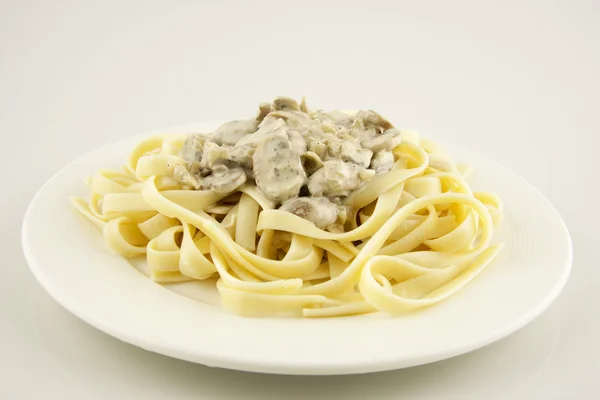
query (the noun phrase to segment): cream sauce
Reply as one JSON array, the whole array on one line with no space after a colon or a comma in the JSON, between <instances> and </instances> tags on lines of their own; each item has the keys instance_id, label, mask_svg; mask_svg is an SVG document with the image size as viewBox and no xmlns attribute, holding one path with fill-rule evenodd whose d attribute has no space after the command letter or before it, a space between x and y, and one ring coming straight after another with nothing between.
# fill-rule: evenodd
<instances>
[{"instance_id":1,"label":"cream sauce","mask_svg":"<svg viewBox=\"0 0 600 400\"><path fill-rule=\"evenodd\" d=\"M352 115L339 111L309 111L304 100L300 105L293 99L280 96L271 103L261 103L256 118L230 121L222 125L212 133L190 135L178 154L187 161L185 168L177 168L173 176L183 185L191 189L208 189L224 195L235 191L244 183L253 183L271 200L281 205L281 209L291 212L313 222L317 226L324 230L342 222L347 211L338 205L347 196L376 174L388 171L394 166L394 157L391 150L400 143L400 133L383 117L372 110L362 111Z\"/></svg>"}]
</instances>

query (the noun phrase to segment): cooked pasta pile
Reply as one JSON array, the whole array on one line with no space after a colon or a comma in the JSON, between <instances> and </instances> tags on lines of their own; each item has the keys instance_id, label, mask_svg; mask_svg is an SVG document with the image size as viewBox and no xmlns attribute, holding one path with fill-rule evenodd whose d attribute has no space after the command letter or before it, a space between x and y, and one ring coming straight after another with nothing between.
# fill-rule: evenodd
<instances>
[{"instance_id":1,"label":"cooked pasta pile","mask_svg":"<svg viewBox=\"0 0 600 400\"><path fill-rule=\"evenodd\" d=\"M473 280L499 252L501 245L491 243L494 225L502 216L500 199L492 193L472 191L465 180L470 169L456 164L434 143L411 131L401 131L401 142L393 150L395 164L392 170L376 175L343 201L354 211L342 230L335 232L320 229L311 222L292 213L280 210L254 185L246 183L230 194L219 194L209 190L190 190L173 178L174 169L186 163L178 155L186 135L165 135L146 139L134 149L126 167L121 170L101 170L86 181L91 190L91 199L72 198L75 207L101 230L108 248L125 257L145 256L154 281L163 283L206 279L218 275L217 287L223 307L239 314L257 316L285 313L307 317L328 317L368 313L380 310L392 314L400 314L445 300Z\"/></svg>"}]
</instances>

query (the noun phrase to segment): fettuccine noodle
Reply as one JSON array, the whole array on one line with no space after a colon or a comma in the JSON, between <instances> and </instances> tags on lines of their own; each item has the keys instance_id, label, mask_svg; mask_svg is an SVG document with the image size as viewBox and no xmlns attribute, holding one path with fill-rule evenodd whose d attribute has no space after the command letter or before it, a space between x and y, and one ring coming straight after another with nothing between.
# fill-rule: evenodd
<instances>
[{"instance_id":1,"label":"fettuccine noodle","mask_svg":"<svg viewBox=\"0 0 600 400\"><path fill-rule=\"evenodd\" d=\"M289 212L280 210L253 185L247 184L232 194L221 195L209 190L185 190L173 177L174 167L186 164L177 154L185 139L183 135L156 136L143 141L133 151L126 167L121 170L100 170L86 182L91 190L90 200L73 198L72 202L79 211L101 230L108 248L125 257L145 256L154 281L165 283L205 279L218 276L217 286L223 307L239 314L257 316L285 313L307 317L329 317L382 311L395 315L438 303L450 297L474 279L500 251L501 245L491 243L495 223L501 219L502 206L498 197L492 193L472 191L466 181L470 168L456 164L436 145L412 132L402 132L402 142L393 149L395 161L393 170L377 175L344 200L355 211L343 231L335 232L320 229L311 222Z\"/></svg>"}]
</instances>

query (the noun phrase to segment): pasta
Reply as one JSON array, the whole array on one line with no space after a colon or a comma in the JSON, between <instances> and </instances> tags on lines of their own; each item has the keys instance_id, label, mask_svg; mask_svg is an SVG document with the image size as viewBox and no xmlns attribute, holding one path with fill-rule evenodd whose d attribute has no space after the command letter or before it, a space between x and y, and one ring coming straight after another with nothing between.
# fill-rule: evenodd
<instances>
[{"instance_id":1,"label":"pasta","mask_svg":"<svg viewBox=\"0 0 600 400\"><path fill-rule=\"evenodd\" d=\"M178 167L187 165L180 152L188 136L172 134L147 138L133 150L123 170L99 170L86 182L91 191L90 199L71 198L76 209L101 230L108 249L125 257L145 256L154 282L167 283L218 277L217 286L223 307L235 313L250 316L285 314L308 317L333 317L382 311L396 315L436 304L450 297L474 279L494 258L503 246L492 242L494 227L502 218L502 203L496 195L486 192L473 192L466 181L471 168L457 164L434 143L411 131L400 131L399 139L392 149L393 163L388 171L377 173L343 198L343 204L351 211L343 223L325 229L305 218L282 209L257 186L247 181L232 191L224 193L208 189L192 190L176 177Z\"/></svg>"}]
</instances>

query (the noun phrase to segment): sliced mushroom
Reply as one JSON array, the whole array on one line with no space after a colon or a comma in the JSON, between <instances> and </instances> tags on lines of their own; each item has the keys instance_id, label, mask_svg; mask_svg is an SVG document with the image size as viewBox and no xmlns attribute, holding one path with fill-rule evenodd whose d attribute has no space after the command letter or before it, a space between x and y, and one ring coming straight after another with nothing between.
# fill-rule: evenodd
<instances>
[{"instance_id":1,"label":"sliced mushroom","mask_svg":"<svg viewBox=\"0 0 600 400\"><path fill-rule=\"evenodd\" d=\"M328 150L325 159L338 159L346 162L350 162L364 168L368 167L373 153L370 150L361 148L360 145L356 139L351 140L336 138L336 139L327 141Z\"/></svg>"},{"instance_id":2,"label":"sliced mushroom","mask_svg":"<svg viewBox=\"0 0 600 400\"><path fill-rule=\"evenodd\" d=\"M247 120L234 120L221 125L214 133L213 140L217 143L223 145L234 145L245 136L254 132L258 129L258 122L252 118Z\"/></svg>"},{"instance_id":3,"label":"sliced mushroom","mask_svg":"<svg viewBox=\"0 0 600 400\"><path fill-rule=\"evenodd\" d=\"M351 121L351 116L343 112L338 110L334 110L327 112L323 110L317 110L315 114L316 118L323 122L332 122L335 124L345 124L349 121Z\"/></svg>"},{"instance_id":4,"label":"sliced mushroom","mask_svg":"<svg viewBox=\"0 0 600 400\"><path fill-rule=\"evenodd\" d=\"M393 128L393 125L379 114L372 110L360 110L355 116L355 123L360 123L366 128L373 127L380 131L387 130Z\"/></svg>"},{"instance_id":5,"label":"sliced mushroom","mask_svg":"<svg viewBox=\"0 0 600 400\"><path fill-rule=\"evenodd\" d=\"M202 158L203 151L205 143L209 139L209 135L205 134L193 134L188 136L179 152L178 156L189 162L195 161L199 162Z\"/></svg>"},{"instance_id":6,"label":"sliced mushroom","mask_svg":"<svg viewBox=\"0 0 600 400\"><path fill-rule=\"evenodd\" d=\"M318 170L323 167L324 164L320 157L315 153L311 151L308 151L301 155L301 158L304 169L309 176Z\"/></svg>"},{"instance_id":7,"label":"sliced mushroom","mask_svg":"<svg viewBox=\"0 0 600 400\"><path fill-rule=\"evenodd\" d=\"M393 128L392 124L377 113L371 110L366 111L359 111L354 117L350 130L350 134L361 141L361 143L375 137L380 133L386 130Z\"/></svg>"},{"instance_id":8,"label":"sliced mushroom","mask_svg":"<svg viewBox=\"0 0 600 400\"><path fill-rule=\"evenodd\" d=\"M218 194L226 195L234 191L246 182L247 178L245 171L240 167L229 168L223 164L218 164L213 167L213 173L201 180L202 188L211 190Z\"/></svg>"},{"instance_id":9,"label":"sliced mushroom","mask_svg":"<svg viewBox=\"0 0 600 400\"><path fill-rule=\"evenodd\" d=\"M200 165L200 162L196 161L192 161L190 162L186 162L185 166L190 173L194 175L200 174L203 176L207 176L201 172L204 170Z\"/></svg>"},{"instance_id":10,"label":"sliced mushroom","mask_svg":"<svg viewBox=\"0 0 600 400\"><path fill-rule=\"evenodd\" d=\"M236 146L243 146L249 144L255 145L268 136L275 134L283 136L287 135L286 134L285 129L286 125L285 121L281 119L269 116L261 122L257 131L240 139L236 144Z\"/></svg>"},{"instance_id":11,"label":"sliced mushroom","mask_svg":"<svg viewBox=\"0 0 600 400\"><path fill-rule=\"evenodd\" d=\"M255 146L251 144L248 144L243 146L236 146L229 149L230 160L235 163L242 167L246 172L249 178L254 178L253 171L253 162L252 157L255 151Z\"/></svg>"},{"instance_id":12,"label":"sliced mushroom","mask_svg":"<svg viewBox=\"0 0 600 400\"><path fill-rule=\"evenodd\" d=\"M197 190L201 187L200 181L182 165L177 165L174 169L173 177L177 182L181 183L184 187L193 188Z\"/></svg>"},{"instance_id":13,"label":"sliced mushroom","mask_svg":"<svg viewBox=\"0 0 600 400\"><path fill-rule=\"evenodd\" d=\"M219 145L211 141L207 140L204 145L204 150L200 164L200 168L211 168L214 163L220 160L230 160L230 154L227 148Z\"/></svg>"},{"instance_id":14,"label":"sliced mushroom","mask_svg":"<svg viewBox=\"0 0 600 400\"><path fill-rule=\"evenodd\" d=\"M288 139L290 142L295 151L300 155L304 154L307 150L307 148L306 143L302 134L294 130L288 130L287 133Z\"/></svg>"},{"instance_id":15,"label":"sliced mushroom","mask_svg":"<svg viewBox=\"0 0 600 400\"><path fill-rule=\"evenodd\" d=\"M296 100L293 99L288 97L277 97L273 102L275 111L276 110L287 110L300 111L300 108Z\"/></svg>"},{"instance_id":16,"label":"sliced mushroom","mask_svg":"<svg viewBox=\"0 0 600 400\"><path fill-rule=\"evenodd\" d=\"M270 199L277 202L282 202L290 198L297 196L302 186L306 181L306 175L301 163L298 153L295 151L287 137L276 135L270 135L259 143L256 148L253 158L253 169L256 182L259 189Z\"/></svg>"},{"instance_id":17,"label":"sliced mushroom","mask_svg":"<svg viewBox=\"0 0 600 400\"><path fill-rule=\"evenodd\" d=\"M362 141L361 142L362 147L366 148L376 153L385 150L391 150L398 145L401 141L400 131L393 129L389 129L381 134L369 139Z\"/></svg>"},{"instance_id":18,"label":"sliced mushroom","mask_svg":"<svg viewBox=\"0 0 600 400\"><path fill-rule=\"evenodd\" d=\"M334 139L329 141L327 141L328 153L329 158L340 158L344 155L348 155L356 150L356 146L352 142Z\"/></svg>"},{"instance_id":19,"label":"sliced mushroom","mask_svg":"<svg viewBox=\"0 0 600 400\"><path fill-rule=\"evenodd\" d=\"M260 103L258 113L255 119L258 123L262 122L267 115L273 111L273 107L271 103Z\"/></svg>"},{"instance_id":20,"label":"sliced mushroom","mask_svg":"<svg viewBox=\"0 0 600 400\"><path fill-rule=\"evenodd\" d=\"M377 152L371 161L370 168L375 170L377 174L389 171L393 168L394 164L394 157L392 152L387 150Z\"/></svg>"},{"instance_id":21,"label":"sliced mushroom","mask_svg":"<svg viewBox=\"0 0 600 400\"><path fill-rule=\"evenodd\" d=\"M378 133L376 129L372 127L368 128L354 126L350 129L349 134L361 143L376 137Z\"/></svg>"},{"instance_id":22,"label":"sliced mushroom","mask_svg":"<svg viewBox=\"0 0 600 400\"><path fill-rule=\"evenodd\" d=\"M285 121L286 126L301 133L308 131L310 131L314 134L319 135L321 130L321 124L318 120L313 120L309 115L301 111L285 109L286 110L277 110L269 114L265 121L272 118L279 118Z\"/></svg>"},{"instance_id":23,"label":"sliced mushroom","mask_svg":"<svg viewBox=\"0 0 600 400\"><path fill-rule=\"evenodd\" d=\"M329 160L324 162L324 166L313 174L309 179L309 190L313 196L324 196L329 197L346 196L352 191L358 188L363 183L359 177L360 167L354 164L342 162L341 160Z\"/></svg>"},{"instance_id":24,"label":"sliced mushroom","mask_svg":"<svg viewBox=\"0 0 600 400\"><path fill-rule=\"evenodd\" d=\"M301 197L288 200L280 207L280 210L292 213L311 222L320 229L324 229L335 223L338 218L338 207L327 199L322 197L315 198L313 197Z\"/></svg>"},{"instance_id":25,"label":"sliced mushroom","mask_svg":"<svg viewBox=\"0 0 600 400\"><path fill-rule=\"evenodd\" d=\"M351 162L363 168L367 168L370 164L373 153L370 149L357 149L352 152L346 155L342 155L342 160L344 161Z\"/></svg>"},{"instance_id":26,"label":"sliced mushroom","mask_svg":"<svg viewBox=\"0 0 600 400\"><path fill-rule=\"evenodd\" d=\"M318 157L322 159L327 157L328 153L328 147L326 143L320 140L309 140L308 143L308 151L315 153Z\"/></svg>"}]
</instances>

